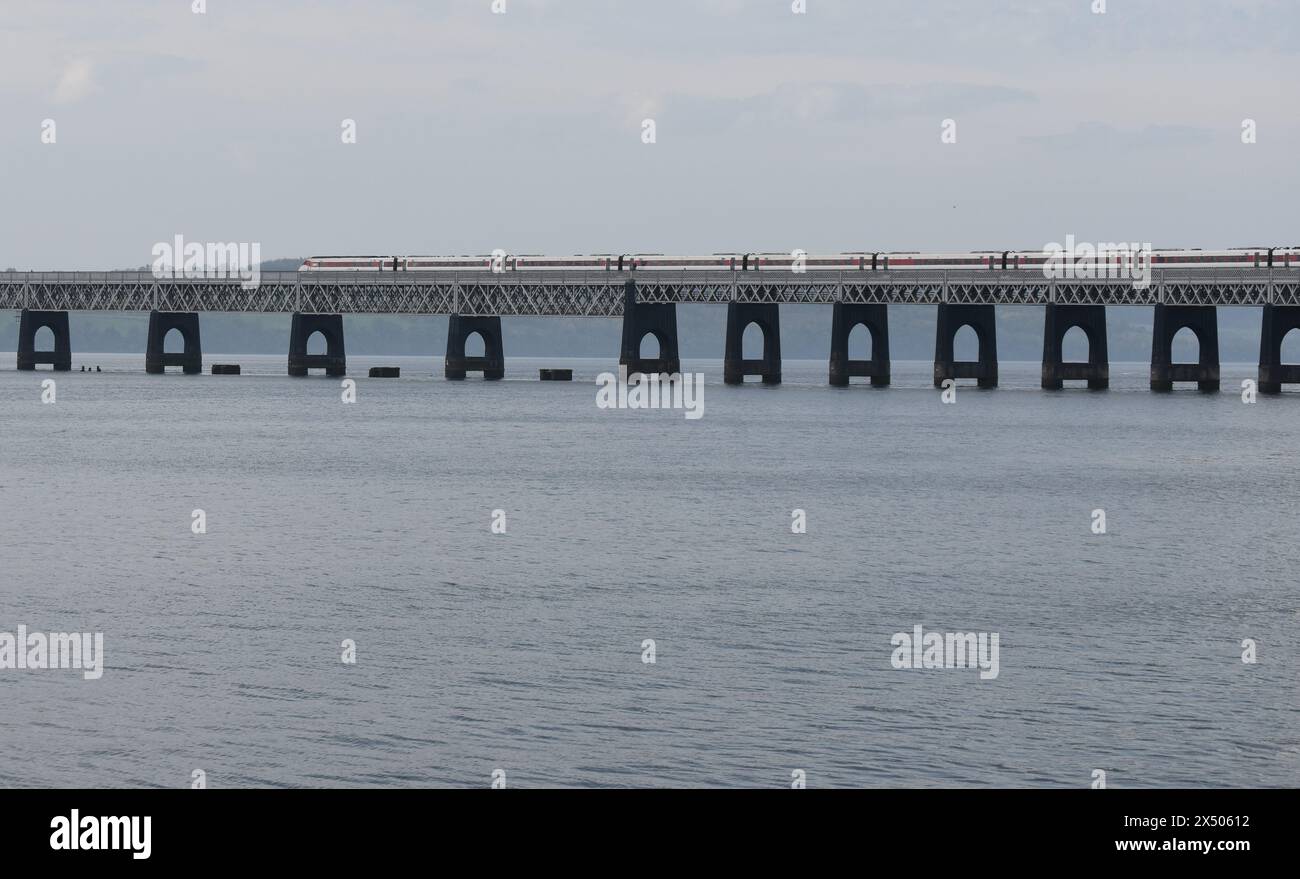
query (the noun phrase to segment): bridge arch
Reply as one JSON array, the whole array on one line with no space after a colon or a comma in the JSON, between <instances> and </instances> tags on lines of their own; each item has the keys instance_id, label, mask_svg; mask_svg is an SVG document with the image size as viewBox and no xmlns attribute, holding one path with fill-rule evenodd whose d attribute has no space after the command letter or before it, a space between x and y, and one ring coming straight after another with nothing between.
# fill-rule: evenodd
<instances>
[{"instance_id":1,"label":"bridge arch","mask_svg":"<svg viewBox=\"0 0 1300 879\"><path fill-rule=\"evenodd\" d=\"M967 323L958 327L953 335L953 355L955 359L970 361L978 361L984 341L980 334L979 329Z\"/></svg>"},{"instance_id":2,"label":"bridge arch","mask_svg":"<svg viewBox=\"0 0 1300 879\"><path fill-rule=\"evenodd\" d=\"M477 329L467 334L465 341L465 357L481 357L486 356L488 344L482 332Z\"/></svg>"},{"instance_id":3,"label":"bridge arch","mask_svg":"<svg viewBox=\"0 0 1300 879\"><path fill-rule=\"evenodd\" d=\"M1200 362L1202 344L1199 335L1190 327L1185 326L1178 329L1174 334L1170 342L1170 349L1171 357L1190 362Z\"/></svg>"},{"instance_id":4,"label":"bridge arch","mask_svg":"<svg viewBox=\"0 0 1300 879\"><path fill-rule=\"evenodd\" d=\"M1279 351L1282 363L1300 363L1300 327L1294 327L1287 331L1280 344Z\"/></svg>"},{"instance_id":5,"label":"bridge arch","mask_svg":"<svg viewBox=\"0 0 1300 879\"><path fill-rule=\"evenodd\" d=\"M1154 308L1154 317L1150 389L1158 391L1171 391L1175 382L1196 382L1200 391L1217 392L1220 386L1219 351L1217 329L1217 311L1215 306L1190 306L1157 304ZM1196 362L1181 363L1174 361L1174 340L1182 329L1189 329L1194 335L1199 345Z\"/></svg>"},{"instance_id":6,"label":"bridge arch","mask_svg":"<svg viewBox=\"0 0 1300 879\"><path fill-rule=\"evenodd\" d=\"M468 316L453 314L449 318L444 374L447 379L462 380L471 372L481 372L485 380L496 380L504 378L504 356L500 316ZM466 353L472 339L476 340L472 346L473 353Z\"/></svg>"},{"instance_id":7,"label":"bridge arch","mask_svg":"<svg viewBox=\"0 0 1300 879\"><path fill-rule=\"evenodd\" d=\"M759 359L762 355L764 349L767 344L767 332L757 320L750 320L742 334L742 353L746 359Z\"/></svg>"},{"instance_id":8,"label":"bridge arch","mask_svg":"<svg viewBox=\"0 0 1300 879\"><path fill-rule=\"evenodd\" d=\"M774 385L781 383L781 367L779 305L772 303L752 303L730 302L728 306L726 343L724 357L724 382L729 385L742 384L746 376L759 376L764 384ZM761 354L757 357L745 357L746 337L761 342Z\"/></svg>"},{"instance_id":9,"label":"bridge arch","mask_svg":"<svg viewBox=\"0 0 1300 879\"><path fill-rule=\"evenodd\" d=\"M164 353L183 353L186 346L186 340L182 331L176 327L172 327L167 332L164 338Z\"/></svg>"},{"instance_id":10,"label":"bridge arch","mask_svg":"<svg viewBox=\"0 0 1300 879\"><path fill-rule=\"evenodd\" d=\"M842 387L849 385L851 377L868 377L872 386L881 387L890 385L890 362L887 306L883 304L848 304L840 302L833 305L829 379L831 386ZM861 359L850 354L850 340L862 337L863 332L859 327L864 328L869 341L869 356Z\"/></svg>"},{"instance_id":11,"label":"bridge arch","mask_svg":"<svg viewBox=\"0 0 1300 879\"><path fill-rule=\"evenodd\" d=\"M646 303L639 301L637 282L629 279L624 285L622 333L619 362L629 376L639 373L675 374L681 372L676 316L676 306L673 302ZM641 344L648 333L653 333L659 345L658 357L653 358L642 357Z\"/></svg>"},{"instance_id":12,"label":"bridge arch","mask_svg":"<svg viewBox=\"0 0 1300 879\"><path fill-rule=\"evenodd\" d=\"M1093 347L1093 343L1087 330L1077 325L1071 325L1065 331L1062 337L1061 352L1063 360L1075 362L1088 362Z\"/></svg>"},{"instance_id":13,"label":"bridge arch","mask_svg":"<svg viewBox=\"0 0 1300 879\"><path fill-rule=\"evenodd\" d=\"M1045 389L1062 389L1066 380L1085 380L1089 389L1100 390L1108 388L1109 378L1105 307L1100 305L1061 306L1049 303L1045 312L1044 339L1041 386ZM1067 337L1073 337L1071 349L1086 348L1086 358L1065 360Z\"/></svg>"},{"instance_id":14,"label":"bridge arch","mask_svg":"<svg viewBox=\"0 0 1300 879\"><path fill-rule=\"evenodd\" d=\"M17 363L18 370L34 370L37 365L48 364L56 371L66 371L71 369L71 349L67 311L41 311L24 309L20 312ZM50 344L49 348L38 347L37 338L39 333L41 337L40 345Z\"/></svg>"},{"instance_id":15,"label":"bridge arch","mask_svg":"<svg viewBox=\"0 0 1300 879\"><path fill-rule=\"evenodd\" d=\"M323 369L329 377L346 375L346 361L342 314L324 314L294 313L292 320L288 371L290 376L306 376L311 369ZM308 345L318 333L325 341L325 353L309 353Z\"/></svg>"},{"instance_id":16,"label":"bridge arch","mask_svg":"<svg viewBox=\"0 0 1300 879\"><path fill-rule=\"evenodd\" d=\"M980 388L996 388L998 381L995 314L993 305L964 305L941 304L937 306L936 343L934 378L935 387L941 387L948 379L975 378ZM973 361L960 361L955 358L954 345L956 334L965 326L969 326L978 339L978 358Z\"/></svg>"},{"instance_id":17,"label":"bridge arch","mask_svg":"<svg viewBox=\"0 0 1300 879\"><path fill-rule=\"evenodd\" d=\"M1300 331L1300 306L1283 306L1265 305L1263 309L1258 384L1259 392L1267 394L1281 393L1283 383L1300 383Z\"/></svg>"},{"instance_id":18,"label":"bridge arch","mask_svg":"<svg viewBox=\"0 0 1300 879\"><path fill-rule=\"evenodd\" d=\"M170 312L152 311L150 315L146 359L146 372L153 374L163 374L168 366L180 366L185 374L198 374L202 369L201 343L198 314L193 312ZM180 351L170 349L174 340L179 341Z\"/></svg>"},{"instance_id":19,"label":"bridge arch","mask_svg":"<svg viewBox=\"0 0 1300 879\"><path fill-rule=\"evenodd\" d=\"M52 329L47 325L41 325L36 330L33 337L33 346L35 351L45 353L53 352L57 343L56 335Z\"/></svg>"},{"instance_id":20,"label":"bridge arch","mask_svg":"<svg viewBox=\"0 0 1300 879\"><path fill-rule=\"evenodd\" d=\"M857 321L849 331L847 342L847 353L852 360L867 361L872 360L872 352L874 345L874 331L863 321Z\"/></svg>"},{"instance_id":21,"label":"bridge arch","mask_svg":"<svg viewBox=\"0 0 1300 879\"><path fill-rule=\"evenodd\" d=\"M658 359L664 347L664 342L660 332L653 330L647 330L641 337L638 343L638 356L642 359Z\"/></svg>"}]
</instances>

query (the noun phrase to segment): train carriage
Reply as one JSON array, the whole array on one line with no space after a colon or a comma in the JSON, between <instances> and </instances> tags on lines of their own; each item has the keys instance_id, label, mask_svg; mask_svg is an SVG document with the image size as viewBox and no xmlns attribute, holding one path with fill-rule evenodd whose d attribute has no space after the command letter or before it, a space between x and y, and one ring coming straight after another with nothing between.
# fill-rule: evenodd
<instances>
[{"instance_id":1,"label":"train carriage","mask_svg":"<svg viewBox=\"0 0 1300 879\"><path fill-rule=\"evenodd\" d=\"M790 252L715 253L703 256L650 253L598 254L555 257L532 254L493 254L450 256L405 256L383 255L341 256L311 256L298 269L302 272L377 271L566 271L570 272L709 271L791 271L799 267L806 271L883 271L962 270L1048 271L1052 262L1063 260L1062 254L1041 249L962 252L854 252L834 254L797 254ZM1223 250L1163 249L1150 251L1150 268L1166 270L1196 270L1226 268L1300 268L1300 246L1232 248ZM1139 253L1121 248L1090 254L1066 255L1075 266L1090 265L1099 269L1125 267L1142 258Z\"/></svg>"}]
</instances>

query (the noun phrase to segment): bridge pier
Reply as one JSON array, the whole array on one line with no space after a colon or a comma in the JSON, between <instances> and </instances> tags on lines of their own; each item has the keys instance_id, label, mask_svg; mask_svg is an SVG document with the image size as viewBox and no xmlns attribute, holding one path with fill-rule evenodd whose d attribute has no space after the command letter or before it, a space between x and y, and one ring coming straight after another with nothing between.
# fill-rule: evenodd
<instances>
[{"instance_id":1,"label":"bridge pier","mask_svg":"<svg viewBox=\"0 0 1300 879\"><path fill-rule=\"evenodd\" d=\"M980 388L995 388L998 383L998 370L994 305L938 304L937 309L936 351L934 366L934 387L939 388L946 379L976 379ZM971 326L979 340L978 360L958 362L954 358L954 342L956 334L964 326Z\"/></svg>"},{"instance_id":2,"label":"bridge pier","mask_svg":"<svg viewBox=\"0 0 1300 879\"><path fill-rule=\"evenodd\" d=\"M71 371L71 350L68 311L39 311L24 309L20 313L17 370L34 370L38 364L50 364L55 371ZM36 333L43 327L48 327L54 334L54 349L49 351L36 351L35 346Z\"/></svg>"},{"instance_id":3,"label":"bridge pier","mask_svg":"<svg viewBox=\"0 0 1300 879\"><path fill-rule=\"evenodd\" d=\"M1201 392L1218 392L1220 388L1220 369L1216 306L1154 305L1154 320L1150 387L1152 391L1171 391L1175 382L1196 382ZM1189 328L1195 335L1199 344L1199 362L1195 364L1176 364L1172 362L1172 344L1175 336L1182 328Z\"/></svg>"},{"instance_id":4,"label":"bridge pier","mask_svg":"<svg viewBox=\"0 0 1300 879\"><path fill-rule=\"evenodd\" d=\"M324 369L328 376L342 376L346 374L346 363L342 314L320 314L295 312L292 317L290 347L288 359L288 375L293 376L307 376L309 369ZM326 339L327 353L314 355L307 353L308 339L318 331Z\"/></svg>"},{"instance_id":5,"label":"bridge pier","mask_svg":"<svg viewBox=\"0 0 1300 879\"><path fill-rule=\"evenodd\" d=\"M843 387L849 385L851 377L868 377L872 386L881 387L890 385L890 365L887 304L848 304L837 302L833 304L832 331L829 370L829 382L832 386ZM849 336L858 324L865 326L871 335L871 360L850 360L849 355Z\"/></svg>"},{"instance_id":6,"label":"bridge pier","mask_svg":"<svg viewBox=\"0 0 1300 879\"><path fill-rule=\"evenodd\" d=\"M1086 380L1088 389L1108 389L1109 379L1105 305L1077 305L1063 306L1049 303L1046 307L1041 385L1043 389L1062 389L1066 380ZM1062 362L1062 343L1067 332L1074 327L1081 329L1088 338L1088 362Z\"/></svg>"},{"instance_id":7,"label":"bridge pier","mask_svg":"<svg viewBox=\"0 0 1300 879\"><path fill-rule=\"evenodd\" d=\"M199 318L198 313L172 312L160 312L155 310L150 312L145 371L150 374L163 374L167 366L181 366L184 374L201 374L202 364ZM172 329L178 330L184 339L184 351L179 353L165 353L165 338Z\"/></svg>"},{"instance_id":8,"label":"bridge pier","mask_svg":"<svg viewBox=\"0 0 1300 879\"><path fill-rule=\"evenodd\" d=\"M445 379L464 380L469 371L481 371L485 380L501 380L504 376L504 360L500 316L473 317L451 314L449 319L445 365ZM466 357L465 348L468 337L476 333L484 340L484 357Z\"/></svg>"},{"instance_id":9,"label":"bridge pier","mask_svg":"<svg viewBox=\"0 0 1300 879\"><path fill-rule=\"evenodd\" d=\"M773 385L781 383L781 370L779 304L768 304L730 302L728 306L724 367L724 383L729 384L742 384L746 375L760 375L763 383ZM758 325L763 335L763 352L761 358L746 360L743 356L743 334L750 324Z\"/></svg>"},{"instance_id":10,"label":"bridge pier","mask_svg":"<svg viewBox=\"0 0 1300 879\"><path fill-rule=\"evenodd\" d=\"M635 281L629 280L625 286L621 352L619 362L621 366L626 366L629 377L634 374L679 374L681 370L678 341L675 303L649 304L637 302L637 290ZM655 358L641 358L640 345L646 335L654 335L659 345L659 356Z\"/></svg>"},{"instance_id":11,"label":"bridge pier","mask_svg":"<svg viewBox=\"0 0 1300 879\"><path fill-rule=\"evenodd\" d=\"M1281 349L1284 338L1291 330L1300 328L1300 306L1284 306L1264 305L1263 312L1258 379L1258 392L1266 394L1280 394L1284 383L1300 383L1300 364L1283 364L1281 357Z\"/></svg>"}]
</instances>

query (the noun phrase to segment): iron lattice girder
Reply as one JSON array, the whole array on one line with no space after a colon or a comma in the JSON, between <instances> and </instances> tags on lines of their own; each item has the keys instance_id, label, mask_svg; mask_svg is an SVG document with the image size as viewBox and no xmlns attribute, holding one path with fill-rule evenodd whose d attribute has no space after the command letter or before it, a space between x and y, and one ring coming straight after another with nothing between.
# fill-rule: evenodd
<instances>
[{"instance_id":1,"label":"iron lattice girder","mask_svg":"<svg viewBox=\"0 0 1300 879\"><path fill-rule=\"evenodd\" d=\"M255 289L244 289L239 278L156 279L150 272L0 272L0 308L60 311L152 311L260 313L530 315L620 317L626 281L635 280L639 303L883 304L990 304L999 305L1090 304L1113 305L1300 305L1300 269L1233 269L1193 271L1154 270L1149 286L1139 288L1123 279L1048 279L1035 272L982 270L944 271L691 271L590 272L516 271L497 274L478 272L267 272Z\"/></svg>"}]
</instances>

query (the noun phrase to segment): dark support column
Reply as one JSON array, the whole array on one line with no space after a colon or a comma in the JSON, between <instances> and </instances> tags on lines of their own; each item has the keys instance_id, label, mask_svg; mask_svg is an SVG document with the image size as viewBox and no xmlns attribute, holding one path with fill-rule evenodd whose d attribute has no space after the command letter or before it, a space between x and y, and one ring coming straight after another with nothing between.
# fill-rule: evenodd
<instances>
[{"instance_id":1,"label":"dark support column","mask_svg":"<svg viewBox=\"0 0 1300 879\"><path fill-rule=\"evenodd\" d=\"M68 311L35 311L24 309L20 312L17 370L34 370L37 364L52 364L54 371L69 371L71 367L71 352ZM54 349L50 351L35 351L35 338L37 331L48 326L54 334Z\"/></svg>"},{"instance_id":2,"label":"dark support column","mask_svg":"<svg viewBox=\"0 0 1300 879\"><path fill-rule=\"evenodd\" d=\"M848 386L851 377L869 377L872 386L881 387L890 385L890 363L887 304L846 304L837 302L833 306L832 334L829 371L829 383L833 386ZM849 360L848 344L851 332L859 324L864 325L870 333L872 358L868 360Z\"/></svg>"},{"instance_id":3,"label":"dark support column","mask_svg":"<svg viewBox=\"0 0 1300 879\"><path fill-rule=\"evenodd\" d=\"M979 388L995 388L998 382L995 315L994 305L970 305L938 304L936 346L934 369L934 386L940 388L945 379L977 379ZM959 328L970 325L979 339L978 362L958 362L954 360L954 340Z\"/></svg>"},{"instance_id":4,"label":"dark support column","mask_svg":"<svg viewBox=\"0 0 1300 879\"><path fill-rule=\"evenodd\" d=\"M449 320L445 366L446 379L460 380L465 378L468 371L481 371L485 380L498 380L504 378L504 360L501 330L501 320L499 316L474 317L451 314ZM478 333L484 341L484 357L465 357L465 346L468 336Z\"/></svg>"},{"instance_id":5,"label":"dark support column","mask_svg":"<svg viewBox=\"0 0 1300 879\"><path fill-rule=\"evenodd\" d=\"M346 363L342 315L294 313L292 317L290 348L288 360L288 375L293 376L306 376L309 369L324 369L328 376L342 376L346 374ZM327 353L315 355L307 354L308 340L316 332L321 332L327 342Z\"/></svg>"},{"instance_id":6,"label":"dark support column","mask_svg":"<svg viewBox=\"0 0 1300 879\"><path fill-rule=\"evenodd\" d=\"M626 366L627 374L679 374L681 370L678 343L675 303L647 304L637 302L636 283L630 279L625 286L622 341L619 365ZM659 358L642 359L640 355L641 342L647 334L654 334L659 344Z\"/></svg>"},{"instance_id":7,"label":"dark support column","mask_svg":"<svg viewBox=\"0 0 1300 879\"><path fill-rule=\"evenodd\" d=\"M1046 307L1041 385L1043 389L1061 389L1065 380L1086 380L1089 389L1108 389L1108 360L1105 305L1077 305L1063 306L1049 303ZM1089 349L1087 362L1062 362L1062 343L1067 332L1074 327L1080 328L1088 337Z\"/></svg>"},{"instance_id":8,"label":"dark support column","mask_svg":"<svg viewBox=\"0 0 1300 879\"><path fill-rule=\"evenodd\" d=\"M1270 394L1280 394L1283 383L1300 383L1300 364L1283 364L1281 357L1281 349L1284 338L1291 330L1300 328L1300 306L1284 306L1264 305L1263 312L1258 379L1259 393Z\"/></svg>"},{"instance_id":9,"label":"dark support column","mask_svg":"<svg viewBox=\"0 0 1300 879\"><path fill-rule=\"evenodd\" d=\"M167 312L151 311L150 315L146 357L146 372L152 374L163 374L167 366L181 366L185 374L201 374L202 364L199 318L198 313ZM184 340L184 350L180 353L166 353L164 345L166 336L173 329L179 330Z\"/></svg>"},{"instance_id":10,"label":"dark support column","mask_svg":"<svg viewBox=\"0 0 1300 879\"><path fill-rule=\"evenodd\" d=\"M1150 388L1154 391L1171 391L1175 382L1196 382L1202 392L1217 392L1220 388L1220 370L1217 328L1217 312L1215 306L1158 305L1154 306L1154 320ZM1173 364L1172 359L1172 345L1174 337L1183 328L1191 329L1199 341L1199 362L1195 364Z\"/></svg>"},{"instance_id":11,"label":"dark support column","mask_svg":"<svg viewBox=\"0 0 1300 879\"><path fill-rule=\"evenodd\" d=\"M781 369L779 308L777 304L766 304L730 302L728 306L727 329L724 364L724 382L728 384L742 384L746 375L760 375L764 384L779 384L781 380ZM743 356L743 334L751 323L759 327L763 335L763 349L762 358L747 360Z\"/></svg>"}]
</instances>

